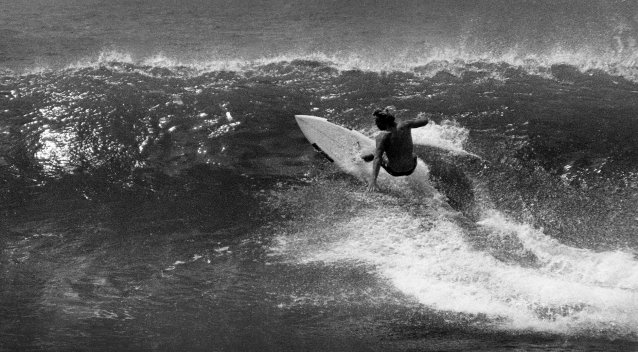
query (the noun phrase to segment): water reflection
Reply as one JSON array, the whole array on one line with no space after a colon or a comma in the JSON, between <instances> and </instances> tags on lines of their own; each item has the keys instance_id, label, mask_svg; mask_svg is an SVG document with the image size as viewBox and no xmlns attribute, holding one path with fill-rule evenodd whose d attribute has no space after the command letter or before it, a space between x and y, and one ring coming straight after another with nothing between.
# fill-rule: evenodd
<instances>
[{"instance_id":1,"label":"water reflection","mask_svg":"<svg viewBox=\"0 0 638 352\"><path fill-rule=\"evenodd\" d=\"M65 172L71 171L71 155L72 157L71 149L73 140L77 136L70 130L54 131L47 126L40 134L38 143L40 147L36 152L34 156L42 166L44 172L52 173Z\"/></svg>"}]
</instances>

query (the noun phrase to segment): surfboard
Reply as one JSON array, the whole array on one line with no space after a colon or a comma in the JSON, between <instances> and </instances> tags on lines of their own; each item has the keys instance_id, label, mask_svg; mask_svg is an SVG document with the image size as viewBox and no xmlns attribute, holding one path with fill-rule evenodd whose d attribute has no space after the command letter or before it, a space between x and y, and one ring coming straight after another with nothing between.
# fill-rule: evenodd
<instances>
[{"instance_id":1,"label":"surfboard","mask_svg":"<svg viewBox=\"0 0 638 352\"><path fill-rule=\"evenodd\" d=\"M375 141L358 131L346 128L330 122L326 118L308 115L295 115L296 121L304 135L313 147L336 165L343 171L354 176L368 184L372 174L372 162L366 162L362 157L373 153L375 148ZM429 202L435 201L449 208L444 198L433 186L429 181L429 170L427 166L421 159L417 157L417 166L413 173L408 176L394 177L390 175L381 167L377 181L383 190L393 192L409 192L411 197Z\"/></svg>"},{"instance_id":2,"label":"surfboard","mask_svg":"<svg viewBox=\"0 0 638 352\"><path fill-rule=\"evenodd\" d=\"M368 182L372 173L372 163L363 160L363 156L373 154L375 147L375 141L358 131L346 128L330 122L326 118L308 115L295 115L296 121L305 137L316 150L321 153L329 160L333 162L342 170L360 179L365 182ZM423 166L423 162L419 159L417 170L412 175L423 178L425 175ZM381 167L378 180L393 178Z\"/></svg>"},{"instance_id":3,"label":"surfboard","mask_svg":"<svg viewBox=\"0 0 638 352\"><path fill-rule=\"evenodd\" d=\"M369 176L370 172L366 173L363 169L365 165L371 170L371 166L362 159L362 155L374 153L375 143L372 139L357 131L346 128L330 122L326 118L308 115L295 115L296 121L305 137L316 150L321 153L329 160L334 163L344 171L354 175L366 181Z\"/></svg>"}]
</instances>

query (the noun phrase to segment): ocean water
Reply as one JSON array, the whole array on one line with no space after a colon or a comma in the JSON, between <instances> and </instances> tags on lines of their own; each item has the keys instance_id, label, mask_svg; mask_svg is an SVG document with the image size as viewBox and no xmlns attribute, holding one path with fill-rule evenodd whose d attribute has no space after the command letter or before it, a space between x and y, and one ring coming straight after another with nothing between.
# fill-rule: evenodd
<instances>
[{"instance_id":1,"label":"ocean water","mask_svg":"<svg viewBox=\"0 0 638 352\"><path fill-rule=\"evenodd\" d=\"M0 0L0 341L1 351L133 350L236 351L638 351L638 6L632 1L375 1L109 1L37 0L26 2ZM408 185L403 178L383 180L380 193L366 193L364 183L340 170L312 149L296 126L294 114L314 114L371 136L375 134L371 111L392 105L400 119L429 114L433 123L413 131L418 156L426 162L429 176L421 185Z\"/></svg>"}]
</instances>

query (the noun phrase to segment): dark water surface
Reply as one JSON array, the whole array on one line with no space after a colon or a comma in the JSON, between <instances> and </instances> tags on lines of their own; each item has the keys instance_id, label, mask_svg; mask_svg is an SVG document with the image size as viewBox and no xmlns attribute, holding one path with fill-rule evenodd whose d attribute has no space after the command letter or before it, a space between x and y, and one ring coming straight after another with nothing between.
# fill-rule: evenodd
<instances>
[{"instance_id":1,"label":"dark water surface","mask_svg":"<svg viewBox=\"0 0 638 352\"><path fill-rule=\"evenodd\" d=\"M575 350L638 350L638 217L638 85L635 74L636 9L632 2L516 2L411 2L399 7L384 3L236 2L99 2L45 1L26 4L3 2L0 36L0 350L87 350L342 351ZM312 150L295 124L293 114L315 114L372 136L371 110L392 104L401 119L429 113L434 123L413 132L418 154L429 166L428 187L414 190L398 179L382 184L383 193L369 195L360 181L343 173Z\"/></svg>"}]
</instances>

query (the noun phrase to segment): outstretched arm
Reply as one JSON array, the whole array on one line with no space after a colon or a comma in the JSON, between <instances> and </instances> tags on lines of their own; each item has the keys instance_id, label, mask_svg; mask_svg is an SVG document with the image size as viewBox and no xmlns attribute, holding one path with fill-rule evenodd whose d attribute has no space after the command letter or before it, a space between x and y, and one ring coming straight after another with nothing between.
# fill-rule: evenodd
<instances>
[{"instance_id":1,"label":"outstretched arm","mask_svg":"<svg viewBox=\"0 0 638 352\"><path fill-rule=\"evenodd\" d=\"M402 125L406 127L413 128L417 128L422 127L428 124L430 120L427 116L421 116L423 117L418 117L415 119L409 120L402 122Z\"/></svg>"}]
</instances>

